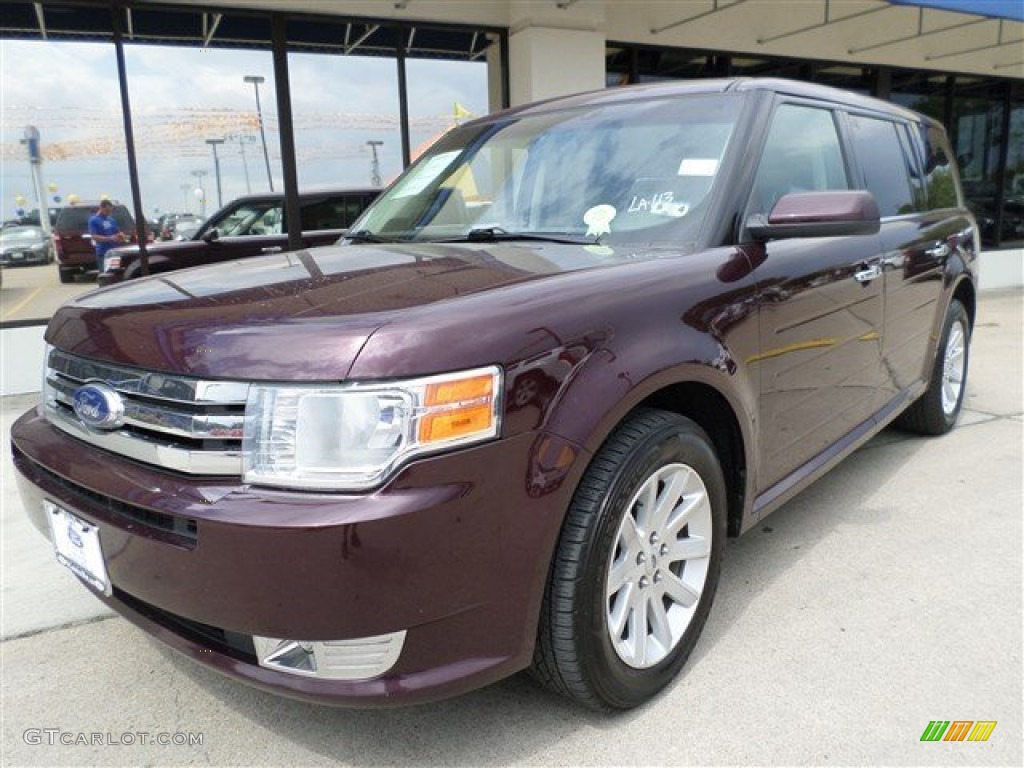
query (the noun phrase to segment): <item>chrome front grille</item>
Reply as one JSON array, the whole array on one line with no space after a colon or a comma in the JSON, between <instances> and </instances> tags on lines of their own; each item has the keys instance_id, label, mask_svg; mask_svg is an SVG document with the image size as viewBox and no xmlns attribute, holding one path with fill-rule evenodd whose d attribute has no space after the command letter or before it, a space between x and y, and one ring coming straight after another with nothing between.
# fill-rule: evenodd
<instances>
[{"instance_id":1,"label":"chrome front grille","mask_svg":"<svg viewBox=\"0 0 1024 768\"><path fill-rule=\"evenodd\" d=\"M58 428L88 443L135 460L180 472L199 475L241 475L241 447L245 404L248 393L248 383L216 381L151 372L85 359L48 348L43 401L47 418ZM75 389L89 382L103 382L119 394L124 403L123 425L110 431L88 427L76 414L72 405Z\"/></svg>"}]
</instances>

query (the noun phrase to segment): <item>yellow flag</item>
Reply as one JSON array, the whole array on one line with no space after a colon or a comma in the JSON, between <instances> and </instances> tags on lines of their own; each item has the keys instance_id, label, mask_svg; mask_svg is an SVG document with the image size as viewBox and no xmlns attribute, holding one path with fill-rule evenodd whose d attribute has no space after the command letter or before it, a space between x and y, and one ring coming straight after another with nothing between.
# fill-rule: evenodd
<instances>
[{"instance_id":1,"label":"yellow flag","mask_svg":"<svg viewBox=\"0 0 1024 768\"><path fill-rule=\"evenodd\" d=\"M454 102L453 113L455 118L458 119L472 117L473 113L457 102Z\"/></svg>"}]
</instances>

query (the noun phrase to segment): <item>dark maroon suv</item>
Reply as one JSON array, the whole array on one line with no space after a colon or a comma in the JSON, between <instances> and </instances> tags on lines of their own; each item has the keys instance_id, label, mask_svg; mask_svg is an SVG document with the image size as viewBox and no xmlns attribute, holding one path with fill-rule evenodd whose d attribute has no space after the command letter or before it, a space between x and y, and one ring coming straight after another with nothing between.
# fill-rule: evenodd
<instances>
[{"instance_id":1,"label":"dark maroon suv","mask_svg":"<svg viewBox=\"0 0 1024 768\"><path fill-rule=\"evenodd\" d=\"M928 435L951 430L963 402L975 298L978 239L941 126L894 105L818 86L776 80L718 80L613 89L520 108L460 126L444 137L367 210L343 244L140 279L78 298L60 310L48 328L43 403L13 425L13 453L26 509L65 565L117 612L195 661L264 689L300 698L365 706L425 701L466 691L529 667L546 685L588 707L610 709L638 706L671 681L695 646L716 592L725 538L749 529L892 421Z\"/></svg>"},{"instance_id":2,"label":"dark maroon suv","mask_svg":"<svg viewBox=\"0 0 1024 768\"><path fill-rule=\"evenodd\" d=\"M97 261L88 227L89 218L98 211L99 201L69 204L59 209L52 231L53 242L59 271L60 283L72 283L77 275L85 274L97 271ZM134 219L125 206L119 203L114 203L111 215L116 222L120 231L126 235L131 242L137 242L137 233Z\"/></svg>"}]
</instances>

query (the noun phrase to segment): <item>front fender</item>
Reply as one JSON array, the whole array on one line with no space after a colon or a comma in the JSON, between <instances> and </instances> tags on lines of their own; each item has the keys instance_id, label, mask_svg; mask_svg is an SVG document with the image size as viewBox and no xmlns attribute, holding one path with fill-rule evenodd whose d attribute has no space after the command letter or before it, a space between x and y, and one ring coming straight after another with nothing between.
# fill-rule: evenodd
<instances>
[{"instance_id":1,"label":"front fender","mask_svg":"<svg viewBox=\"0 0 1024 768\"><path fill-rule=\"evenodd\" d=\"M741 338L757 339L754 333L738 334L732 349L713 334L682 325L678 334L663 336L657 344L648 339L619 339L614 348L601 347L588 356L564 385L552 402L545 424L545 431L581 448L576 463L566 480L573 485L579 482L592 456L631 411L656 399L665 403L664 395L680 385L697 385L718 395L731 411L740 434L743 467L752 468L755 464L757 398L759 389L757 371L743 362L751 355L743 346ZM737 502L733 512L745 519L753 495L754 471L743 474L742 486L734 489ZM699 403L686 403L686 390L681 390L683 399L671 398L679 411L700 423L704 414ZM756 316L746 320L756 328Z\"/></svg>"},{"instance_id":2,"label":"front fender","mask_svg":"<svg viewBox=\"0 0 1024 768\"><path fill-rule=\"evenodd\" d=\"M153 255L148 258L149 273L152 274L159 272L167 271L171 263L169 259L165 257L157 255ZM141 269L141 261L137 258L124 269L123 280L135 279L143 277Z\"/></svg>"}]
</instances>

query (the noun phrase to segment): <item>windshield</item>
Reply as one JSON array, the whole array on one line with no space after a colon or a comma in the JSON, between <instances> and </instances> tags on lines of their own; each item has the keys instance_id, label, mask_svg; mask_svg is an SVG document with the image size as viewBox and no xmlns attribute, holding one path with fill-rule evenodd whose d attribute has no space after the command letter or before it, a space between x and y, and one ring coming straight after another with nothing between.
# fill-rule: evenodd
<instances>
[{"instance_id":1,"label":"windshield","mask_svg":"<svg viewBox=\"0 0 1024 768\"><path fill-rule=\"evenodd\" d=\"M703 94L692 96L586 107L536 115L519 116L455 129L444 137L352 226L353 238L421 241L471 239L525 235L568 236L606 243L648 243L694 239L706 212L707 203L743 101L738 94Z\"/></svg>"}]
</instances>

